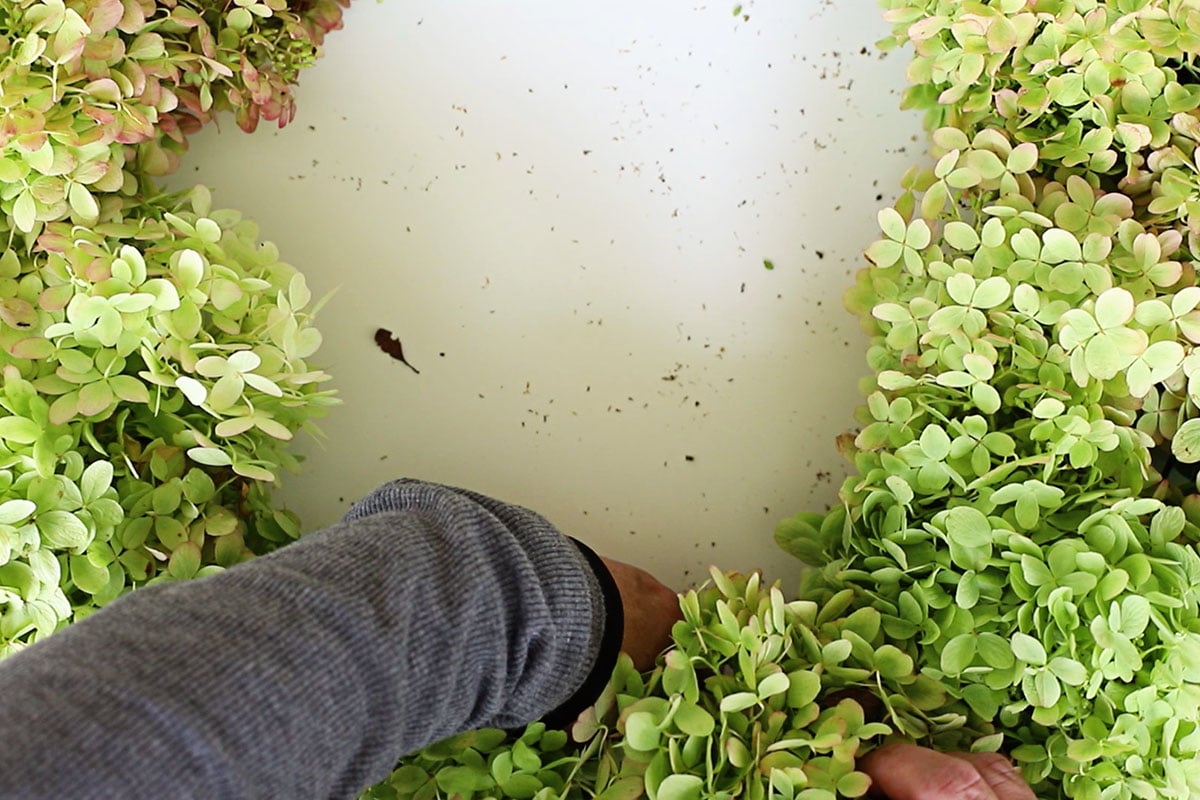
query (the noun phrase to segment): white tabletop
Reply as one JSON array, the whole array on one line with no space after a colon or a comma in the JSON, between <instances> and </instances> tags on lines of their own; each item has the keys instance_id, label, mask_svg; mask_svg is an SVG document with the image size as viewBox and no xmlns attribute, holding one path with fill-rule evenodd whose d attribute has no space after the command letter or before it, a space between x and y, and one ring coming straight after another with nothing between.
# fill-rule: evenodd
<instances>
[{"instance_id":1,"label":"white tabletop","mask_svg":"<svg viewBox=\"0 0 1200 800\"><path fill-rule=\"evenodd\" d=\"M345 403L323 422L327 443L299 442L309 459L303 474L285 479L280 496L311 528L331 523L356 496L399 474L462 485L530 506L605 554L644 565L679 589L704 576L710 562L728 569L762 568L792 585L798 566L772 543L773 526L782 516L829 506L848 467L834 448L834 435L851 427L866 342L840 300L875 233L875 210L894 198L900 173L926 156L917 114L897 110L907 52L881 57L872 44L888 30L872 3L753 1L734 17L732 4L602 2L592 5L534 0L503 4L474 0L435 4L357 1L298 90L299 115L291 127L245 136L231 123L197 137L175 185L199 180L215 188L217 205L241 208L305 272L316 295L339 288L318 321L326 342L313 361L330 369ZM379 326L395 332L419 375L383 354L372 340Z\"/></svg>"}]
</instances>

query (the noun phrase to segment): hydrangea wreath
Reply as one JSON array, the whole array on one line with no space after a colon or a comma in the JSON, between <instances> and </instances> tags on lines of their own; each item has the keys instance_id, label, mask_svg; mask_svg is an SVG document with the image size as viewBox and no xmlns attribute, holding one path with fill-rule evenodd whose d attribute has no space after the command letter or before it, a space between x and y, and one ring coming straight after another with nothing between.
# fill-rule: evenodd
<instances>
[{"instance_id":1,"label":"hydrangea wreath","mask_svg":"<svg viewBox=\"0 0 1200 800\"><path fill-rule=\"evenodd\" d=\"M1200 5L1192 0L884 0L894 32L882 46L912 45L906 105L925 111L935 160L908 173L898 202L878 214L882 232L846 301L871 336L859 430L840 439L855 468L834 510L787 519L776 532L782 547L812 565L795 600L751 577L713 573L710 584L684 595L673 646L649 675L621 661L603 698L569 730L473 731L410 756L366 798L442 798L854 798L870 790L855 758L896 735L935 746L1011 752L1041 797L1098 800L1187 798L1200 793L1200 494L1200 293L1192 255L1200 251L1200 84ZM303 279L233 211L212 211L207 190L162 196L152 179L172 170L191 130L226 108L249 130L262 118L287 122L293 109L287 87L340 18L334 1L238 0L230 4L158 0L5 0L0 12L0 231L7 234L0 275L0 654L40 638L137 584L206 574L297 535L295 518L271 508L265 487L280 468L294 466L283 443L333 400L305 361L319 344Z\"/></svg>"}]
</instances>

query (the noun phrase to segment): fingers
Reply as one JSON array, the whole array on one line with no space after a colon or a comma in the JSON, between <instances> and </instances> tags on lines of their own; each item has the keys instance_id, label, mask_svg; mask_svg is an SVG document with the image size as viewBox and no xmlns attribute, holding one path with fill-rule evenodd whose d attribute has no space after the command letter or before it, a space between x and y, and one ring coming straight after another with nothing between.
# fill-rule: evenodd
<instances>
[{"instance_id":1,"label":"fingers","mask_svg":"<svg viewBox=\"0 0 1200 800\"><path fill-rule=\"evenodd\" d=\"M625 625L621 649L629 655L638 669L643 671L653 668L656 656L671 643L670 633L673 624L682 617L678 597L675 592L661 583L646 571L625 563L603 558L618 588L624 609Z\"/></svg>"},{"instance_id":2,"label":"fingers","mask_svg":"<svg viewBox=\"0 0 1200 800\"><path fill-rule=\"evenodd\" d=\"M871 776L874 788L889 800L1035 800L1035 796L1016 771L1003 757L997 754L943 754L907 743L893 743L872 752L859 761L859 768Z\"/></svg>"},{"instance_id":3,"label":"fingers","mask_svg":"<svg viewBox=\"0 0 1200 800\"><path fill-rule=\"evenodd\" d=\"M870 775L874 787L890 800L1000 800L981 774L970 762L910 744L897 743L887 745L868 754L860 763L860 769Z\"/></svg>"},{"instance_id":4,"label":"fingers","mask_svg":"<svg viewBox=\"0 0 1200 800\"><path fill-rule=\"evenodd\" d=\"M1037 800L1032 790L1022 778L1011 762L999 753L956 753L952 756L968 761L977 769L991 787L1000 800Z\"/></svg>"}]
</instances>

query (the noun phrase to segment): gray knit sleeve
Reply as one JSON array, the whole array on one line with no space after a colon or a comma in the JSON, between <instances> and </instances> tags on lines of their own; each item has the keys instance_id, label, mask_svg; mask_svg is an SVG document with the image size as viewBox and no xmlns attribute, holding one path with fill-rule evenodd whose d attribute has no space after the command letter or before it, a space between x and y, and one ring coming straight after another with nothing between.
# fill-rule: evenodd
<instances>
[{"instance_id":1,"label":"gray knit sleeve","mask_svg":"<svg viewBox=\"0 0 1200 800\"><path fill-rule=\"evenodd\" d=\"M268 555L205 579L143 588L0 664L0 793L6 798L342 798L386 776L400 755L462 730L486 726L515 727L559 707L584 683L596 662L605 630L605 601L597 575L582 552L537 514L472 493L409 480L383 486L354 506L342 522Z\"/></svg>"}]
</instances>

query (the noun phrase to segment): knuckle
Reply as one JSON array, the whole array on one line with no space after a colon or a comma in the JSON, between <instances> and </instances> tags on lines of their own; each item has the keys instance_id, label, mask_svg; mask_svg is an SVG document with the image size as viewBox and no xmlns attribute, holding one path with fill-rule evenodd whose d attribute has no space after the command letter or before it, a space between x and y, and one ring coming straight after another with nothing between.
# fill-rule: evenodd
<instances>
[{"instance_id":1,"label":"knuckle","mask_svg":"<svg viewBox=\"0 0 1200 800\"><path fill-rule=\"evenodd\" d=\"M1032 791L1025 782L1018 771L1006 758L996 753L978 755L975 761L976 767L996 790L996 794L1003 798L1009 797L1016 798L1033 798Z\"/></svg>"},{"instance_id":2,"label":"knuckle","mask_svg":"<svg viewBox=\"0 0 1200 800\"><path fill-rule=\"evenodd\" d=\"M992 794L988 784L978 769L966 762L947 762L932 774L919 800L987 800Z\"/></svg>"},{"instance_id":3,"label":"knuckle","mask_svg":"<svg viewBox=\"0 0 1200 800\"><path fill-rule=\"evenodd\" d=\"M974 758L974 763L977 769L990 775L994 775L998 777L1015 774L1015 770L1008 761L1008 760L998 753L979 753Z\"/></svg>"}]
</instances>

